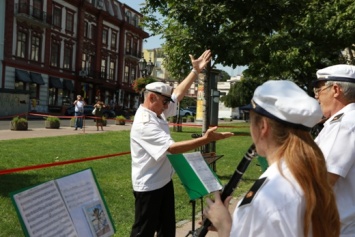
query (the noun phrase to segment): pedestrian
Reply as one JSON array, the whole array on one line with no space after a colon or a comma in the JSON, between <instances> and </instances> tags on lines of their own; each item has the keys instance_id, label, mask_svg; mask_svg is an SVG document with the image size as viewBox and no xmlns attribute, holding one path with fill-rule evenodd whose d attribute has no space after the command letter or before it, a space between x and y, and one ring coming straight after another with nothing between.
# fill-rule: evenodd
<instances>
[{"instance_id":1,"label":"pedestrian","mask_svg":"<svg viewBox=\"0 0 355 237\"><path fill-rule=\"evenodd\" d=\"M288 237L312 236L319 237L332 237L339 236L340 226L339 217L333 191L327 179L327 173L325 161L321 151L314 141L310 133L311 128L321 119L322 115L320 107L317 101L291 81L282 81L267 81L255 90L252 100L252 107L250 111L250 132L258 154L266 158L269 166L239 203L234 211L232 218L228 210L228 205L231 197L227 198L223 204L221 200L219 191L214 193L214 203L210 198L206 199L207 205L204 210L204 214L212 223L220 237L229 236Z\"/></svg>"},{"instance_id":2,"label":"pedestrian","mask_svg":"<svg viewBox=\"0 0 355 237\"><path fill-rule=\"evenodd\" d=\"M317 71L317 78L314 89L315 98L319 101L323 114L327 119L315 140L324 154L326 160L328 172L328 178L335 192L341 223L341 236L355 236L355 66L351 65L340 64L328 67Z\"/></svg>"},{"instance_id":3,"label":"pedestrian","mask_svg":"<svg viewBox=\"0 0 355 237\"><path fill-rule=\"evenodd\" d=\"M99 126L101 129L102 132L103 130L103 111L105 107L105 105L102 101L98 100L94 106L95 110L95 115L94 113L96 123L97 131L99 131Z\"/></svg>"},{"instance_id":4,"label":"pedestrian","mask_svg":"<svg viewBox=\"0 0 355 237\"><path fill-rule=\"evenodd\" d=\"M161 82L154 82L145 86L144 101L139 107L135 115L131 130L130 139L132 163L132 182L135 200L135 218L131 233L131 237L141 236L148 237L153 237L156 232L158 237L174 237L176 231L174 197L174 189L172 179L174 172L172 167L166 155L186 152L208 143L233 136L233 133L228 132L220 133L215 132L216 127L208 129L202 137L185 141L176 142L172 139L167 118L176 115L177 111L177 103L182 100L187 91L195 80L200 72L211 59L211 50L207 50L196 60L190 55L193 68L186 78L174 89L170 86Z\"/></svg>"},{"instance_id":5,"label":"pedestrian","mask_svg":"<svg viewBox=\"0 0 355 237\"><path fill-rule=\"evenodd\" d=\"M75 130L79 129L78 128L82 129L83 125L83 120L82 116L84 115L84 106L86 105L84 100L82 100L82 96L81 95L77 95L77 100L75 100L73 104L74 104L75 108Z\"/></svg>"}]
</instances>

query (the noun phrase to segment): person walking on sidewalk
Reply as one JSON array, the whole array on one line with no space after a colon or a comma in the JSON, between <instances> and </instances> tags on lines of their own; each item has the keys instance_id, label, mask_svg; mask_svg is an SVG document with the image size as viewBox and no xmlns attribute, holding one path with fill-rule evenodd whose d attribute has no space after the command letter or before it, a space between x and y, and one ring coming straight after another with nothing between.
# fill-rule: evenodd
<instances>
[{"instance_id":1,"label":"person walking on sidewalk","mask_svg":"<svg viewBox=\"0 0 355 237\"><path fill-rule=\"evenodd\" d=\"M77 100L75 100L73 104L74 104L75 108L75 130L79 129L78 128L82 129L83 125L83 120L82 116L84 115L84 111L85 101L82 100L82 96L81 95L77 95Z\"/></svg>"},{"instance_id":2,"label":"person walking on sidewalk","mask_svg":"<svg viewBox=\"0 0 355 237\"><path fill-rule=\"evenodd\" d=\"M178 85L174 91L172 87L161 82L154 82L145 86L144 99L144 103L140 105L135 115L131 130L131 140L130 140L132 163L132 182L135 200L135 218L130 237L153 237L156 232L158 237L174 237L176 233L174 191L172 176L174 172L172 167L166 155L186 152L208 143L233 136L233 133L215 133L216 127L209 129L202 137L185 141L175 142L171 137L169 125L166 118L177 114L177 108L176 104L183 99L187 91L195 80L199 73L211 59L211 50L207 50L196 60L190 55L193 68L187 77Z\"/></svg>"},{"instance_id":3,"label":"person walking on sidewalk","mask_svg":"<svg viewBox=\"0 0 355 237\"><path fill-rule=\"evenodd\" d=\"M101 101L99 99L95 105L94 104L95 110L95 119L96 123L97 131L99 131L99 126L101 129L102 132L103 130L103 109L105 108L105 104Z\"/></svg>"}]
</instances>

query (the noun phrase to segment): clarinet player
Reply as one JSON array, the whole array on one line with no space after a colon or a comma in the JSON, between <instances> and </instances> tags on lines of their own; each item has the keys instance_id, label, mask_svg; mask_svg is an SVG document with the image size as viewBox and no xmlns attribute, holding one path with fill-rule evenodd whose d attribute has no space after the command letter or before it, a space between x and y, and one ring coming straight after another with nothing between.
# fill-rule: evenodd
<instances>
[{"instance_id":1,"label":"clarinet player","mask_svg":"<svg viewBox=\"0 0 355 237\"><path fill-rule=\"evenodd\" d=\"M298 237L303 236L332 237L339 236L340 230L340 222L334 194L331 186L328 181L325 160L321 150L314 141L309 132L312 127L322 118L322 112L318 102L295 84L290 81L268 81L256 89L253 96L250 113L250 128L252 139L256 147L257 153L267 159L269 167L261 176L238 204L231 218L228 208L231 197L227 198L223 204L221 200L219 191L214 193L214 201L207 199L207 206L204 211L204 215L212 222L211 230L216 230L220 237L234 236L247 237L255 236L262 237L274 236L279 237Z\"/></svg>"}]
</instances>

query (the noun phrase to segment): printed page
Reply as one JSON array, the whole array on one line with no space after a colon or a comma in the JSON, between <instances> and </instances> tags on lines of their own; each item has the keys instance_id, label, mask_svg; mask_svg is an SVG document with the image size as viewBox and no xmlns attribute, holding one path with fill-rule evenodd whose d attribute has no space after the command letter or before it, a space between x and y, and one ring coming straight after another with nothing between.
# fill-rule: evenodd
<instances>
[{"instance_id":1,"label":"printed page","mask_svg":"<svg viewBox=\"0 0 355 237\"><path fill-rule=\"evenodd\" d=\"M33 237L42 236L50 237L65 236L71 237L78 236L68 212L67 208L66 208L58 189L54 181L50 181L32 188L13 195L13 198L21 215L23 221L27 229L29 236Z\"/></svg>"},{"instance_id":2,"label":"printed page","mask_svg":"<svg viewBox=\"0 0 355 237\"><path fill-rule=\"evenodd\" d=\"M59 188L72 218L76 229L79 236L87 237L94 236L102 236L96 234L91 231L91 227L88 222L86 214L83 208L88 205L98 201L102 202L102 200L94 178L91 170L90 169L77 173L56 180ZM107 223L109 230L108 232L105 231L105 236L110 236L114 234L114 230L112 224L108 218L106 218ZM102 203L101 209L104 213L106 217L108 217L108 213L104 205Z\"/></svg>"},{"instance_id":3,"label":"printed page","mask_svg":"<svg viewBox=\"0 0 355 237\"><path fill-rule=\"evenodd\" d=\"M200 152L195 152L191 153L185 153L183 154L186 159L205 187L210 193L214 191L221 190L222 188L221 184L218 181L204 160L203 157Z\"/></svg>"}]
</instances>

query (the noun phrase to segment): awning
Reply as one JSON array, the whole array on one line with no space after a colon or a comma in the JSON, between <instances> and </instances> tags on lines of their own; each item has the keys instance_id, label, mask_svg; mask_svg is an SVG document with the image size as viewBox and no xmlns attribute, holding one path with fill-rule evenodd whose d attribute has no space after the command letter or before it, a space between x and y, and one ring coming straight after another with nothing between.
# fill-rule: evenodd
<instances>
[{"instance_id":1,"label":"awning","mask_svg":"<svg viewBox=\"0 0 355 237\"><path fill-rule=\"evenodd\" d=\"M64 89L66 89L70 91L74 91L74 86L71 80L63 80L63 85Z\"/></svg>"},{"instance_id":2,"label":"awning","mask_svg":"<svg viewBox=\"0 0 355 237\"><path fill-rule=\"evenodd\" d=\"M21 81L27 83L31 82L31 80L28 72L26 71L21 70L17 69L15 69L15 76L16 80Z\"/></svg>"},{"instance_id":3,"label":"awning","mask_svg":"<svg viewBox=\"0 0 355 237\"><path fill-rule=\"evenodd\" d=\"M55 77L49 77L49 87L51 88L55 88L62 89L63 87L63 85L59 78Z\"/></svg>"},{"instance_id":4,"label":"awning","mask_svg":"<svg viewBox=\"0 0 355 237\"><path fill-rule=\"evenodd\" d=\"M30 75L32 82L40 85L44 85L45 84L43 79L41 75L41 74L31 72Z\"/></svg>"}]
</instances>

